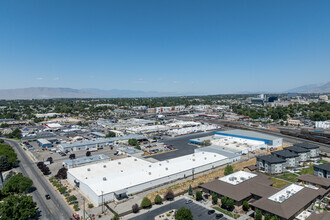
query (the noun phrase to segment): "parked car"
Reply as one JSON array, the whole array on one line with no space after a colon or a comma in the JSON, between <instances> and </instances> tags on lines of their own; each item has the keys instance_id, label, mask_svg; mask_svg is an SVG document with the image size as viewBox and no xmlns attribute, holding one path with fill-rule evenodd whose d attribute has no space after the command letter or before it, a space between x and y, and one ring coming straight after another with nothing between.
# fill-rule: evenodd
<instances>
[{"instance_id":1,"label":"parked car","mask_svg":"<svg viewBox=\"0 0 330 220\"><path fill-rule=\"evenodd\" d=\"M193 202L191 199L186 199L185 202L185 204L189 204Z\"/></svg>"},{"instance_id":2,"label":"parked car","mask_svg":"<svg viewBox=\"0 0 330 220\"><path fill-rule=\"evenodd\" d=\"M223 217L223 214L216 214L216 219L219 219Z\"/></svg>"},{"instance_id":3,"label":"parked car","mask_svg":"<svg viewBox=\"0 0 330 220\"><path fill-rule=\"evenodd\" d=\"M215 213L215 210L209 210L208 213L210 215Z\"/></svg>"},{"instance_id":4,"label":"parked car","mask_svg":"<svg viewBox=\"0 0 330 220\"><path fill-rule=\"evenodd\" d=\"M50 195L48 194L46 194L45 197L48 201L50 199Z\"/></svg>"}]
</instances>

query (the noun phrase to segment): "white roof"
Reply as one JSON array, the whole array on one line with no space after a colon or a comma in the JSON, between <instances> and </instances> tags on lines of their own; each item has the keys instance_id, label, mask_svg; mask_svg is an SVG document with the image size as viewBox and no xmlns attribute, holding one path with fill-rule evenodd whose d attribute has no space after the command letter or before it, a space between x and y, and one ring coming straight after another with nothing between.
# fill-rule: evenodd
<instances>
[{"instance_id":1,"label":"white roof","mask_svg":"<svg viewBox=\"0 0 330 220\"><path fill-rule=\"evenodd\" d=\"M227 159L228 158L220 154L205 152L200 152L160 162L151 163L138 158L132 157L90 165L88 165L71 169L68 172L80 181L83 182L91 188L96 194L101 195L103 190L103 194L114 192L161 178L208 164Z\"/></svg>"},{"instance_id":2,"label":"white roof","mask_svg":"<svg viewBox=\"0 0 330 220\"><path fill-rule=\"evenodd\" d=\"M62 126L60 124L56 123L47 123L46 126L50 128L61 128Z\"/></svg>"},{"instance_id":3,"label":"white roof","mask_svg":"<svg viewBox=\"0 0 330 220\"><path fill-rule=\"evenodd\" d=\"M247 180L257 176L256 174L251 173L243 171L239 171L231 174L218 179L219 180L233 185L237 185Z\"/></svg>"},{"instance_id":4,"label":"white roof","mask_svg":"<svg viewBox=\"0 0 330 220\"><path fill-rule=\"evenodd\" d=\"M273 195L268 198L269 199L276 202L281 203L285 201L298 192L304 188L305 187L294 184L292 184L290 185Z\"/></svg>"}]
</instances>

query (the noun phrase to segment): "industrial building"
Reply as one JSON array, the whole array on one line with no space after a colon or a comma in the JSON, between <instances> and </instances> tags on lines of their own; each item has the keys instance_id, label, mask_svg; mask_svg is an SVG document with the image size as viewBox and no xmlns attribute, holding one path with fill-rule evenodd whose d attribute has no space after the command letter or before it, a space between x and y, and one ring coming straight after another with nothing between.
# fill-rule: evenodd
<instances>
[{"instance_id":1,"label":"industrial building","mask_svg":"<svg viewBox=\"0 0 330 220\"><path fill-rule=\"evenodd\" d=\"M94 155L87 157L78 158L64 161L63 163L64 167L69 168L77 167L80 166L85 165L89 163L93 163L100 162L106 160L110 160L110 156L109 158L108 156L103 154L98 154L100 155Z\"/></svg>"},{"instance_id":2,"label":"industrial building","mask_svg":"<svg viewBox=\"0 0 330 220\"><path fill-rule=\"evenodd\" d=\"M231 163L240 160L241 156L232 152L221 149L221 147L214 145L213 145L205 147L197 148L193 151L196 153L201 152L207 152L220 154L227 157L228 159L228 163Z\"/></svg>"},{"instance_id":3,"label":"industrial building","mask_svg":"<svg viewBox=\"0 0 330 220\"><path fill-rule=\"evenodd\" d=\"M235 129L233 130L223 131L219 131L215 132L215 135L219 135L223 136L234 137L239 138L252 140L261 141L268 145L269 147L276 148L280 146L282 146L283 139L278 137L257 132L245 130Z\"/></svg>"},{"instance_id":4,"label":"industrial building","mask_svg":"<svg viewBox=\"0 0 330 220\"><path fill-rule=\"evenodd\" d=\"M202 144L205 141L210 141L212 145L217 146L223 150L233 152L233 153L242 155L255 150L264 148L265 150L268 146L262 141L253 140L235 137L216 135L212 135L214 136L211 136L199 138L189 140L190 143L198 144Z\"/></svg>"},{"instance_id":5,"label":"industrial building","mask_svg":"<svg viewBox=\"0 0 330 220\"><path fill-rule=\"evenodd\" d=\"M164 161L152 163L135 157L130 157L113 161L103 162L70 169L68 171L68 181L72 184L79 188L84 195L89 198L92 203L97 206L104 202L111 201L117 198L127 197L127 195L143 191L165 183L190 176L228 163L228 158L220 154L205 152L196 153Z\"/></svg>"},{"instance_id":6,"label":"industrial building","mask_svg":"<svg viewBox=\"0 0 330 220\"><path fill-rule=\"evenodd\" d=\"M72 143L66 143L58 145L58 148L62 150L63 151L73 151L90 149L95 148L102 147L114 144L125 141L125 142L129 140L130 139L135 139L139 141L146 140L148 139L144 136L140 135L127 135L125 136L116 137L110 138L104 138L92 140L76 142Z\"/></svg>"},{"instance_id":7,"label":"industrial building","mask_svg":"<svg viewBox=\"0 0 330 220\"><path fill-rule=\"evenodd\" d=\"M47 147L52 147L53 146L51 142L46 139L37 139L37 143L42 147L44 148Z\"/></svg>"}]
</instances>

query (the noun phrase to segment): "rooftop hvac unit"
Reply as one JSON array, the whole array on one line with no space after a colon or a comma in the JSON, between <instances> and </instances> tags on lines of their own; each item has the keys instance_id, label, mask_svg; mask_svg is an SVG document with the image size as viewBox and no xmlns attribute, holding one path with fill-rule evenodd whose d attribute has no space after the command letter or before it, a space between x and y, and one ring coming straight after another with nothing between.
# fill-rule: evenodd
<instances>
[{"instance_id":1,"label":"rooftop hvac unit","mask_svg":"<svg viewBox=\"0 0 330 220\"><path fill-rule=\"evenodd\" d=\"M87 168L87 171L91 171L91 169L89 168Z\"/></svg>"},{"instance_id":2,"label":"rooftop hvac unit","mask_svg":"<svg viewBox=\"0 0 330 220\"><path fill-rule=\"evenodd\" d=\"M149 167L152 167L150 164Z\"/></svg>"},{"instance_id":3,"label":"rooftop hvac unit","mask_svg":"<svg viewBox=\"0 0 330 220\"><path fill-rule=\"evenodd\" d=\"M105 165L102 167L106 168L106 165Z\"/></svg>"},{"instance_id":4,"label":"rooftop hvac unit","mask_svg":"<svg viewBox=\"0 0 330 220\"><path fill-rule=\"evenodd\" d=\"M151 175L151 172L149 172L149 175Z\"/></svg>"},{"instance_id":5,"label":"rooftop hvac unit","mask_svg":"<svg viewBox=\"0 0 330 220\"><path fill-rule=\"evenodd\" d=\"M204 154L204 152L201 153Z\"/></svg>"},{"instance_id":6,"label":"rooftop hvac unit","mask_svg":"<svg viewBox=\"0 0 330 220\"><path fill-rule=\"evenodd\" d=\"M205 160L207 160L207 157L204 157Z\"/></svg>"},{"instance_id":7,"label":"rooftop hvac unit","mask_svg":"<svg viewBox=\"0 0 330 220\"><path fill-rule=\"evenodd\" d=\"M166 170L168 170L167 166L165 169Z\"/></svg>"},{"instance_id":8,"label":"rooftop hvac unit","mask_svg":"<svg viewBox=\"0 0 330 220\"><path fill-rule=\"evenodd\" d=\"M135 161L137 161L136 157L134 160Z\"/></svg>"},{"instance_id":9,"label":"rooftop hvac unit","mask_svg":"<svg viewBox=\"0 0 330 220\"><path fill-rule=\"evenodd\" d=\"M118 162L118 165L122 164L120 163L122 162Z\"/></svg>"},{"instance_id":10,"label":"rooftop hvac unit","mask_svg":"<svg viewBox=\"0 0 330 220\"><path fill-rule=\"evenodd\" d=\"M214 154L214 158L215 157L218 155Z\"/></svg>"},{"instance_id":11,"label":"rooftop hvac unit","mask_svg":"<svg viewBox=\"0 0 330 220\"><path fill-rule=\"evenodd\" d=\"M195 161L195 159L192 159L192 161Z\"/></svg>"},{"instance_id":12,"label":"rooftop hvac unit","mask_svg":"<svg viewBox=\"0 0 330 220\"><path fill-rule=\"evenodd\" d=\"M106 181L107 180L106 177L103 177L103 181Z\"/></svg>"},{"instance_id":13,"label":"rooftop hvac unit","mask_svg":"<svg viewBox=\"0 0 330 220\"><path fill-rule=\"evenodd\" d=\"M245 178L244 177L240 177L240 180L245 181Z\"/></svg>"}]
</instances>

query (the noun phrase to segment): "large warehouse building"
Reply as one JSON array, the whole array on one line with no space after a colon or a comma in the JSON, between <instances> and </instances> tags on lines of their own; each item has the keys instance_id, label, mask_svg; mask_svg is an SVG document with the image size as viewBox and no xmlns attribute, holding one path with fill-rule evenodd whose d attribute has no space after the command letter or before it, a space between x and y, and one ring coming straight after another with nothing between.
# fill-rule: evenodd
<instances>
[{"instance_id":1,"label":"large warehouse building","mask_svg":"<svg viewBox=\"0 0 330 220\"><path fill-rule=\"evenodd\" d=\"M98 163L75 168L69 169L68 174L68 178L69 182L79 188L84 195L89 198L92 203L97 206L105 202L120 198L126 197L127 195L143 191L149 188L182 178L185 178L194 174L208 170L228 163L228 157L219 154L207 152L199 152L196 153L164 161L152 163L139 158L131 157L117 160Z\"/></svg>"},{"instance_id":2,"label":"large warehouse building","mask_svg":"<svg viewBox=\"0 0 330 220\"><path fill-rule=\"evenodd\" d=\"M233 130L223 131L219 131L215 132L215 135L227 136L231 137L235 137L239 138L252 140L261 141L268 145L270 146L268 147L278 148L276 147L282 146L283 139L278 137L261 133L252 131L235 129Z\"/></svg>"}]
</instances>

